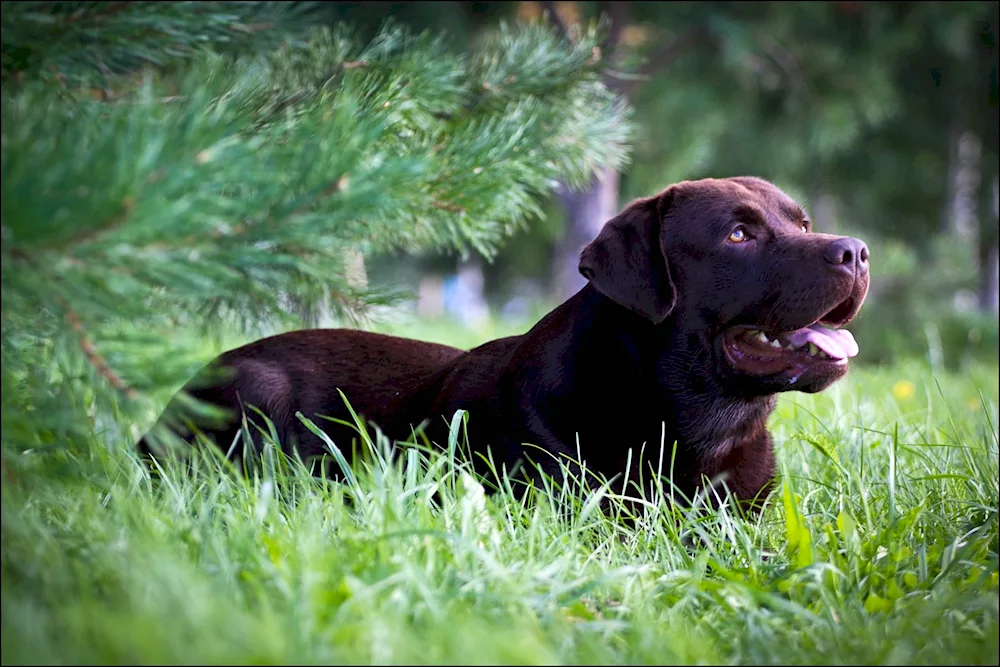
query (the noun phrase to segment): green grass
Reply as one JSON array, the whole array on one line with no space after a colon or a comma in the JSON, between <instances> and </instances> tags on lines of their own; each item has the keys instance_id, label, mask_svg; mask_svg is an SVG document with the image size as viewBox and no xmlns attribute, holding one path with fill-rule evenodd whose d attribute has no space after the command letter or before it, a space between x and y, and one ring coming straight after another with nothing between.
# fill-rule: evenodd
<instances>
[{"instance_id":1,"label":"green grass","mask_svg":"<svg viewBox=\"0 0 1000 667\"><path fill-rule=\"evenodd\" d=\"M503 493L488 498L452 456L408 450L404 465L388 464L377 455L345 484L324 484L283 463L272 461L264 478L246 480L220 473L218 461L208 461L195 476L172 474L153 486L123 442L110 449L97 443L86 454L5 448L2 499L2 663L298 663L737 663L998 664L998 519L997 368L972 368L961 374L934 375L922 364L882 368L854 368L847 379L820 395L785 394L771 421L784 477L761 517L749 522L726 510L679 512L654 499L634 525L596 510L596 498L563 489L574 509L561 514L554 499L541 493L524 506ZM402 334L446 340L439 330L410 326Z\"/></svg>"}]
</instances>

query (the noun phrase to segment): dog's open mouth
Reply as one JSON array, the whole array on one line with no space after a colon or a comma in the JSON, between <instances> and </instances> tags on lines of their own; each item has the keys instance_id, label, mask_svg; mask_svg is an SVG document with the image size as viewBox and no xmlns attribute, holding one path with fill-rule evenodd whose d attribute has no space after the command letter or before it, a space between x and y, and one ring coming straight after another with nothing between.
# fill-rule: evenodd
<instances>
[{"instance_id":1,"label":"dog's open mouth","mask_svg":"<svg viewBox=\"0 0 1000 667\"><path fill-rule=\"evenodd\" d=\"M730 362L737 369L757 375L768 375L796 369L801 370L820 365L845 366L850 358L857 356L859 348L852 334L845 329L837 328L850 320L855 308L849 299L815 323L805 327L788 331L768 334L759 327L749 326L737 326L726 331L723 339L724 351Z\"/></svg>"}]
</instances>

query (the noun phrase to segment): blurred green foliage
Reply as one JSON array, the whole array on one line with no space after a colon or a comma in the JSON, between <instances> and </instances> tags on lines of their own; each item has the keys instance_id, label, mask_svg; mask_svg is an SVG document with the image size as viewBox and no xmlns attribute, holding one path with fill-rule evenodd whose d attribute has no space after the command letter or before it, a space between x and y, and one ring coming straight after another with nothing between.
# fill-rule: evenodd
<instances>
[{"instance_id":1,"label":"blurred green foliage","mask_svg":"<svg viewBox=\"0 0 1000 667\"><path fill-rule=\"evenodd\" d=\"M996 2L904 3L634 3L569 2L563 3L454 3L446 22L453 31L458 20L471 35L484 23L514 14L539 15L544 8L557 12L568 25L614 15L627 21L626 34L612 55L611 85L627 85L635 112L636 137L630 163L622 172L620 205L680 180L752 174L770 179L804 203L821 231L859 235L869 243L876 277L868 304L857 324L863 360L885 362L910 356L942 358L948 363L996 358L996 311L975 312L984 287L990 285L988 254L998 241L993 185L998 175ZM567 224L557 200L552 200L539 223L511 238L486 270L488 297L501 305L526 277L549 286L553 251ZM434 10L413 4L360 3L340 11L370 17L403 16L419 25L434 25ZM959 142L969 133L978 141L978 156L962 175ZM956 198L964 196L972 217L970 230L958 233ZM439 257L424 261L418 268L446 272L454 268L454 260ZM395 262L387 268L387 281L406 277ZM662 64L655 61L674 43L681 44ZM963 194L957 184L971 178L974 184ZM941 354L932 351L938 330ZM630 72L649 71L638 80ZM684 43L691 33L702 37ZM374 262L376 275L385 265Z\"/></svg>"}]
</instances>

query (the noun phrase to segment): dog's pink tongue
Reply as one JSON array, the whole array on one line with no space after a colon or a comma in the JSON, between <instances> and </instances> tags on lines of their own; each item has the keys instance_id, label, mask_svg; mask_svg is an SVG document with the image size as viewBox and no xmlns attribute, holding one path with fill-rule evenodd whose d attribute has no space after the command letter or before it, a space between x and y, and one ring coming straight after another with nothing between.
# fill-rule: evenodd
<instances>
[{"instance_id":1,"label":"dog's pink tongue","mask_svg":"<svg viewBox=\"0 0 1000 667\"><path fill-rule=\"evenodd\" d=\"M794 347L801 347L811 342L833 359L843 359L857 356L859 349L857 342L849 331L843 329L833 330L816 325L790 332L784 336Z\"/></svg>"}]
</instances>

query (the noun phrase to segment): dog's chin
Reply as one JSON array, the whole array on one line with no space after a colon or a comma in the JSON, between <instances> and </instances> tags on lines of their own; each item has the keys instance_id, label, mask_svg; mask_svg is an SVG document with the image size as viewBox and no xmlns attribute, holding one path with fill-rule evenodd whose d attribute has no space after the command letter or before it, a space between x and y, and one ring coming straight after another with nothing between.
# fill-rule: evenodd
<instances>
[{"instance_id":1,"label":"dog's chin","mask_svg":"<svg viewBox=\"0 0 1000 667\"><path fill-rule=\"evenodd\" d=\"M807 327L769 334L751 326L738 326L727 329L721 336L721 352L730 373L743 391L751 390L761 393L774 393L784 391L799 391L810 393L822 391L847 373L850 358L857 354L858 348L849 332L814 324Z\"/></svg>"}]
</instances>

